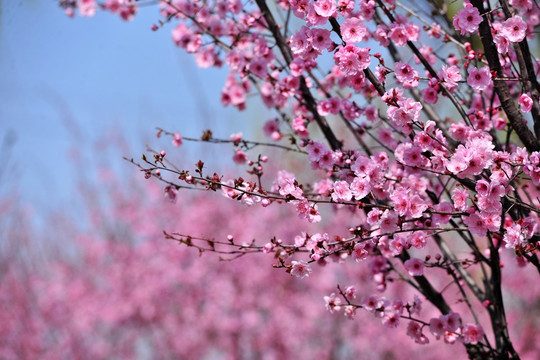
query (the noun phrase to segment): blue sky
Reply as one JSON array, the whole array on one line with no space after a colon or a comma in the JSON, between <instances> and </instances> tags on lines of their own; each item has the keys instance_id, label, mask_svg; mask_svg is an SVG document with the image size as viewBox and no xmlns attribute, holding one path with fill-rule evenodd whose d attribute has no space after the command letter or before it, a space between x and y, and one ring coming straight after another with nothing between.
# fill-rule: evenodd
<instances>
[{"instance_id":1,"label":"blue sky","mask_svg":"<svg viewBox=\"0 0 540 360\"><path fill-rule=\"evenodd\" d=\"M86 159L103 161L120 164L120 169L130 167L118 160L124 155L139 157L146 141L159 144L153 137L155 126L181 131L185 136L199 136L203 129L211 127L215 134L223 137L238 131L251 132L253 122L246 121L253 112L240 113L233 109L223 109L218 101L225 75L225 70L201 70L196 67L192 58L172 43L170 34L172 24L153 33L149 27L159 19L157 6L142 7L133 22L125 22L110 13L100 12L93 18L67 18L54 1L26 0L0 0L0 141L9 134L15 138L8 167L4 153L4 172L0 178L0 194L17 189L25 201L29 201L38 209L54 209L73 196L74 180L82 173L90 175L96 170L89 161L73 161L69 154L74 148ZM105 160L95 144L97 140L107 138L113 134L122 137L130 146L132 154L117 152ZM195 164L198 148L184 150L189 164ZM219 154L220 150L210 150L214 154Z\"/></svg>"}]
</instances>

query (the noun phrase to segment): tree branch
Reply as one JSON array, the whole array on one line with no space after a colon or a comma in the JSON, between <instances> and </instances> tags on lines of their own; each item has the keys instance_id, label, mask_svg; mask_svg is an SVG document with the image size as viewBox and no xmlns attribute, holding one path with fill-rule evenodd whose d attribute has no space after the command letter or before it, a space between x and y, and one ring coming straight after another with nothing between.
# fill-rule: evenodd
<instances>
[{"instance_id":1,"label":"tree branch","mask_svg":"<svg viewBox=\"0 0 540 360\"><path fill-rule=\"evenodd\" d=\"M525 121L511 96L506 82L502 80L493 79L494 88L497 93L503 109L512 127L529 152L540 151L540 143L527 126ZM491 28L489 23L488 16L483 16L483 20L479 27L480 36L484 49L485 55L491 70L496 72L498 79L504 76L495 44L491 32ZM472 5L478 9L481 14L485 13L484 5L482 0L471 0Z\"/></svg>"},{"instance_id":2,"label":"tree branch","mask_svg":"<svg viewBox=\"0 0 540 360\"><path fill-rule=\"evenodd\" d=\"M313 114L314 118L327 140L330 146L334 151L342 148L342 142L338 140L325 119L317 112L316 102L309 89L303 76L300 76L300 90L306 106L309 112ZM271 33L276 41L276 43L287 64L290 64L293 60L292 53L285 39L281 33L277 24L270 10L267 5L265 0L256 0L257 5L261 11Z\"/></svg>"}]
</instances>

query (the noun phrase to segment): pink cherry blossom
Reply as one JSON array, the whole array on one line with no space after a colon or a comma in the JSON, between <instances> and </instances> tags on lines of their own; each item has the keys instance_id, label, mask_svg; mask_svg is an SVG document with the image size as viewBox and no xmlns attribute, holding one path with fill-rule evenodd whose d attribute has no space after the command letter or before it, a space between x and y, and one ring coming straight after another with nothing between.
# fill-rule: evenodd
<instances>
[{"instance_id":1,"label":"pink cherry blossom","mask_svg":"<svg viewBox=\"0 0 540 360\"><path fill-rule=\"evenodd\" d=\"M394 65L395 74L398 81L402 84L405 89L413 88L418 86L419 74L414 68L408 64L405 64L401 62L396 62Z\"/></svg>"},{"instance_id":2,"label":"pink cherry blossom","mask_svg":"<svg viewBox=\"0 0 540 360\"><path fill-rule=\"evenodd\" d=\"M454 312L450 312L452 313L447 314L444 316L444 320L446 328L446 330L450 332L454 332L460 327L461 323L461 319L459 314Z\"/></svg>"},{"instance_id":3,"label":"pink cherry blossom","mask_svg":"<svg viewBox=\"0 0 540 360\"><path fill-rule=\"evenodd\" d=\"M423 336L422 331L421 325L418 323L414 321L410 321L407 326L407 335L409 336L417 342L419 342L419 339Z\"/></svg>"},{"instance_id":4,"label":"pink cherry blossom","mask_svg":"<svg viewBox=\"0 0 540 360\"><path fill-rule=\"evenodd\" d=\"M453 24L456 30L460 31L463 35L476 32L479 26L482 21L482 18L479 13L478 9L469 4L467 4L464 8L457 12L453 19Z\"/></svg>"},{"instance_id":5,"label":"pink cherry blossom","mask_svg":"<svg viewBox=\"0 0 540 360\"><path fill-rule=\"evenodd\" d=\"M405 133L408 134L412 131L412 122L418 121L420 115L420 111L422 108L422 104L411 99L407 98L408 99L400 100L396 103L400 106L399 107L393 106L389 106L387 110L387 115L392 122L396 126Z\"/></svg>"},{"instance_id":6,"label":"pink cherry blossom","mask_svg":"<svg viewBox=\"0 0 540 360\"><path fill-rule=\"evenodd\" d=\"M311 46L320 52L322 52L326 49L330 51L333 50L333 43L330 37L330 31L324 29L316 28L312 28L310 32L308 32L308 39L310 42Z\"/></svg>"},{"instance_id":7,"label":"pink cherry blossom","mask_svg":"<svg viewBox=\"0 0 540 360\"><path fill-rule=\"evenodd\" d=\"M172 144L176 147L180 147L178 146L182 145L182 137L180 133L179 132L174 132L172 138L173 136Z\"/></svg>"},{"instance_id":8,"label":"pink cherry blossom","mask_svg":"<svg viewBox=\"0 0 540 360\"><path fill-rule=\"evenodd\" d=\"M292 261L291 275L295 276L301 279L302 279L309 276L309 275L312 271L309 267L309 265L304 261Z\"/></svg>"},{"instance_id":9,"label":"pink cherry blossom","mask_svg":"<svg viewBox=\"0 0 540 360\"><path fill-rule=\"evenodd\" d=\"M532 98L527 94L522 94L519 98L519 100L518 101L522 111L526 113L528 113L532 110L533 102Z\"/></svg>"},{"instance_id":10,"label":"pink cherry blossom","mask_svg":"<svg viewBox=\"0 0 540 360\"><path fill-rule=\"evenodd\" d=\"M314 8L317 13L318 14L323 17L328 17L333 16L336 11L336 5L335 0L319 0L314 3Z\"/></svg>"},{"instance_id":11,"label":"pink cherry blossom","mask_svg":"<svg viewBox=\"0 0 540 360\"><path fill-rule=\"evenodd\" d=\"M351 184L350 187L351 192L355 199L360 200L367 196L370 192L371 191L371 187L368 179L367 178L355 177L355 178Z\"/></svg>"},{"instance_id":12,"label":"pink cherry blossom","mask_svg":"<svg viewBox=\"0 0 540 360\"><path fill-rule=\"evenodd\" d=\"M508 248L515 248L518 246L526 245L526 239L523 231L521 227L517 224L512 224L512 226L508 227L503 238L506 244L505 247Z\"/></svg>"},{"instance_id":13,"label":"pink cherry blossom","mask_svg":"<svg viewBox=\"0 0 540 360\"><path fill-rule=\"evenodd\" d=\"M325 116L331 114L338 114L340 110L340 106L341 104L339 99L335 98L331 98L327 100L320 101L317 106L317 109L320 115Z\"/></svg>"},{"instance_id":14,"label":"pink cherry blossom","mask_svg":"<svg viewBox=\"0 0 540 360\"><path fill-rule=\"evenodd\" d=\"M324 296L325 306L327 310L331 313L335 311L339 311L341 308L341 299L337 297L335 293L333 293L329 296Z\"/></svg>"},{"instance_id":15,"label":"pink cherry blossom","mask_svg":"<svg viewBox=\"0 0 540 360\"><path fill-rule=\"evenodd\" d=\"M336 64L343 73L347 75L354 75L361 71L365 69L369 66L371 61L371 57L369 53L370 49L368 48L360 48L353 45L348 45L340 48L334 55L334 59Z\"/></svg>"},{"instance_id":16,"label":"pink cherry blossom","mask_svg":"<svg viewBox=\"0 0 540 360\"><path fill-rule=\"evenodd\" d=\"M396 230L397 228L397 223L398 217L396 213L392 211L387 210L386 209L380 219L380 226L381 232L386 233L390 233Z\"/></svg>"},{"instance_id":17,"label":"pink cherry blossom","mask_svg":"<svg viewBox=\"0 0 540 360\"><path fill-rule=\"evenodd\" d=\"M328 151L328 150L324 144L317 142L313 142L308 145L307 148L309 159L311 161L315 162L320 160L322 155Z\"/></svg>"},{"instance_id":18,"label":"pink cherry blossom","mask_svg":"<svg viewBox=\"0 0 540 360\"><path fill-rule=\"evenodd\" d=\"M469 75L467 79L467 84L476 91L484 91L491 83L491 74L489 68L485 66L479 69L471 65L468 69Z\"/></svg>"},{"instance_id":19,"label":"pink cherry blossom","mask_svg":"<svg viewBox=\"0 0 540 360\"><path fill-rule=\"evenodd\" d=\"M481 341L482 338L484 334L484 332L482 328L478 323L478 325L470 324L466 324L465 326L464 324L462 331L463 339L464 343L469 344L476 344Z\"/></svg>"},{"instance_id":20,"label":"pink cherry blossom","mask_svg":"<svg viewBox=\"0 0 540 360\"><path fill-rule=\"evenodd\" d=\"M266 135L274 139L279 139L281 136L278 125L277 120L273 119L266 122L263 129Z\"/></svg>"},{"instance_id":21,"label":"pink cherry blossom","mask_svg":"<svg viewBox=\"0 0 540 360\"><path fill-rule=\"evenodd\" d=\"M527 29L527 24L523 21L522 16L516 15L503 22L502 26L500 31L502 36L504 36L508 41L513 42L521 42L525 38Z\"/></svg>"},{"instance_id":22,"label":"pink cherry blossom","mask_svg":"<svg viewBox=\"0 0 540 360\"><path fill-rule=\"evenodd\" d=\"M500 33L497 33L494 37L494 41L496 45L497 49L497 51L501 54L507 54L509 50L510 45L510 41L504 36Z\"/></svg>"},{"instance_id":23,"label":"pink cherry blossom","mask_svg":"<svg viewBox=\"0 0 540 360\"><path fill-rule=\"evenodd\" d=\"M404 265L410 276L422 276L424 272L424 262L421 260L416 258L412 258L406 261L405 261Z\"/></svg>"},{"instance_id":24,"label":"pink cherry blossom","mask_svg":"<svg viewBox=\"0 0 540 360\"><path fill-rule=\"evenodd\" d=\"M468 216L463 216L463 221L465 225L467 225L471 232L472 233L481 236L485 236L487 232L487 223L485 218L477 213L476 211Z\"/></svg>"},{"instance_id":25,"label":"pink cherry blossom","mask_svg":"<svg viewBox=\"0 0 540 360\"><path fill-rule=\"evenodd\" d=\"M407 21L401 18L402 24L394 23L390 24L390 29L387 36L398 46L405 46L408 41L418 41L419 37L419 27L415 24Z\"/></svg>"},{"instance_id":26,"label":"pink cherry blossom","mask_svg":"<svg viewBox=\"0 0 540 360\"><path fill-rule=\"evenodd\" d=\"M455 89L457 87L458 83L462 78L461 73L458 67L453 65L454 66L450 66L442 65L442 71L444 80L446 84L450 91L451 90Z\"/></svg>"},{"instance_id":27,"label":"pink cherry blossom","mask_svg":"<svg viewBox=\"0 0 540 360\"><path fill-rule=\"evenodd\" d=\"M95 15L98 7L97 2L94 0L77 0L77 6L79 10L80 15L82 16L91 17Z\"/></svg>"},{"instance_id":28,"label":"pink cherry blossom","mask_svg":"<svg viewBox=\"0 0 540 360\"><path fill-rule=\"evenodd\" d=\"M446 322L444 316L440 316L439 318L432 318L429 322L429 329L432 334L439 337L444 336L446 329Z\"/></svg>"},{"instance_id":29,"label":"pink cherry blossom","mask_svg":"<svg viewBox=\"0 0 540 360\"><path fill-rule=\"evenodd\" d=\"M377 28L373 34L373 39L377 41L378 41L381 46L388 46L390 43L388 36L388 34L389 28L384 25L378 25Z\"/></svg>"},{"instance_id":30,"label":"pink cherry blossom","mask_svg":"<svg viewBox=\"0 0 540 360\"><path fill-rule=\"evenodd\" d=\"M347 19L342 23L341 28L341 33L344 41L349 42L359 42L367 40L369 38L369 34L368 30L361 19L353 17Z\"/></svg>"},{"instance_id":31,"label":"pink cherry blossom","mask_svg":"<svg viewBox=\"0 0 540 360\"><path fill-rule=\"evenodd\" d=\"M240 149L236 149L233 157L233 161L237 164L242 165L246 163L247 161L247 155L244 151Z\"/></svg>"},{"instance_id":32,"label":"pink cherry blossom","mask_svg":"<svg viewBox=\"0 0 540 360\"><path fill-rule=\"evenodd\" d=\"M408 215L412 218L418 218L422 216L424 211L428 209L428 205L419 195L415 195L411 197L408 209Z\"/></svg>"},{"instance_id":33,"label":"pink cherry blossom","mask_svg":"<svg viewBox=\"0 0 540 360\"><path fill-rule=\"evenodd\" d=\"M524 10L528 10L532 8L533 6L533 4L532 0L510 0L509 3L514 7L518 9Z\"/></svg>"},{"instance_id":34,"label":"pink cherry blossom","mask_svg":"<svg viewBox=\"0 0 540 360\"><path fill-rule=\"evenodd\" d=\"M351 200L353 195L349 187L349 184L345 181L338 181L334 183L332 196L332 200L336 202L344 201L346 202Z\"/></svg>"},{"instance_id":35,"label":"pink cherry blossom","mask_svg":"<svg viewBox=\"0 0 540 360\"><path fill-rule=\"evenodd\" d=\"M359 262L367 258L369 254L369 253L366 249L366 247L364 243L360 243L356 245L355 246L352 254L354 259L358 262Z\"/></svg>"},{"instance_id":36,"label":"pink cherry blossom","mask_svg":"<svg viewBox=\"0 0 540 360\"><path fill-rule=\"evenodd\" d=\"M431 104L436 104L438 100L438 96L437 92L434 88L430 87L426 88L427 89L422 90L422 94L426 103Z\"/></svg>"},{"instance_id":37,"label":"pink cherry blossom","mask_svg":"<svg viewBox=\"0 0 540 360\"><path fill-rule=\"evenodd\" d=\"M383 316L382 321L383 325L390 328L394 328L398 326L400 321L400 317L398 313L392 311L387 313Z\"/></svg>"}]
</instances>

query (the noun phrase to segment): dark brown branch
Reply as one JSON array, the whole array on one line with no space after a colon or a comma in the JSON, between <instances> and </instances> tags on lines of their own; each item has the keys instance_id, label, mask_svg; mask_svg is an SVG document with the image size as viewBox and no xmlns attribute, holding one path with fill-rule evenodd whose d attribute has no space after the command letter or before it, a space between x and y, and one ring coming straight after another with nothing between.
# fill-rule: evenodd
<instances>
[{"instance_id":1,"label":"dark brown branch","mask_svg":"<svg viewBox=\"0 0 540 360\"><path fill-rule=\"evenodd\" d=\"M505 81L493 79L494 88L497 93L503 109L512 127L516 132L521 141L530 152L536 151L540 151L540 143L527 126L509 91L508 87ZM480 36L484 49L485 56L488 62L490 69L495 72L498 79L504 76L495 44L491 32L491 27L489 23L488 16L484 16L479 28ZM478 9L481 14L486 13L482 0L471 0L472 5Z\"/></svg>"},{"instance_id":2,"label":"dark brown branch","mask_svg":"<svg viewBox=\"0 0 540 360\"><path fill-rule=\"evenodd\" d=\"M422 275L423 276L414 276L415 281L417 282L421 293L425 296L427 300L431 303L443 314L447 314L451 312L451 308L450 307L444 298L441 293L434 289L430 282L426 277ZM485 358L483 354L479 345L465 344L470 359L480 360ZM403 251L400 257L401 261L404 262L411 258L407 251Z\"/></svg>"},{"instance_id":3,"label":"dark brown branch","mask_svg":"<svg viewBox=\"0 0 540 360\"><path fill-rule=\"evenodd\" d=\"M534 265L538 272L540 273L540 262L536 254L524 254L524 256L530 263Z\"/></svg>"},{"instance_id":4,"label":"dark brown branch","mask_svg":"<svg viewBox=\"0 0 540 360\"><path fill-rule=\"evenodd\" d=\"M312 113L316 122L321 129L330 146L334 150L342 149L342 142L338 140L326 120L317 112L316 102L308 88L304 77L300 75L300 90L304 101L308 111ZM292 53L285 39L281 33L277 24L270 10L267 5L265 0L256 0L257 5L261 11L269 29L276 42L277 45L287 64L290 64L293 60Z\"/></svg>"},{"instance_id":5,"label":"dark brown branch","mask_svg":"<svg viewBox=\"0 0 540 360\"><path fill-rule=\"evenodd\" d=\"M491 287L493 299L491 304L488 309L492 323L497 349L500 353L497 359L509 359L510 354L512 359L518 359L520 358L513 346L509 336L503 300L502 289L502 278L499 251L495 247L491 238L490 239L490 260L491 276L489 280L489 286Z\"/></svg>"},{"instance_id":6,"label":"dark brown branch","mask_svg":"<svg viewBox=\"0 0 540 360\"><path fill-rule=\"evenodd\" d=\"M531 92L533 101L533 105L531 113L533 118L535 135L537 139L540 139L540 106L538 102L539 94L539 85L535 75L535 71L530 52L527 40L525 37L520 43L513 45L521 72L520 77L524 80L523 82L524 92ZM514 12L507 0L501 0L501 6L506 17L509 18L513 16Z\"/></svg>"},{"instance_id":7,"label":"dark brown branch","mask_svg":"<svg viewBox=\"0 0 540 360\"><path fill-rule=\"evenodd\" d=\"M437 73L433 67L429 63L426 58L422 55L416 46L411 40L407 41L407 45L420 61L427 71L429 72L430 76L440 81L440 79ZM463 119L466 123L469 123L469 118L465 111L461 105L455 97L448 89L445 84L441 83L439 85L445 94L451 101L460 114ZM393 15L387 7L383 4L382 0L377 0L377 2L391 22L395 23L396 21Z\"/></svg>"},{"instance_id":8,"label":"dark brown branch","mask_svg":"<svg viewBox=\"0 0 540 360\"><path fill-rule=\"evenodd\" d=\"M435 235L434 238L438 246L441 250L445 257L449 259L457 271L475 295L479 301L485 301L485 294L478 286L470 275L463 267L447 244L439 235Z\"/></svg>"},{"instance_id":9,"label":"dark brown branch","mask_svg":"<svg viewBox=\"0 0 540 360\"><path fill-rule=\"evenodd\" d=\"M384 86L377 78L368 67L367 69L363 70L364 74L368 80L374 87L380 96L383 96L386 91ZM329 21L332 27L332 30L342 39L340 28L340 26L336 19L334 17L330 17Z\"/></svg>"}]
</instances>

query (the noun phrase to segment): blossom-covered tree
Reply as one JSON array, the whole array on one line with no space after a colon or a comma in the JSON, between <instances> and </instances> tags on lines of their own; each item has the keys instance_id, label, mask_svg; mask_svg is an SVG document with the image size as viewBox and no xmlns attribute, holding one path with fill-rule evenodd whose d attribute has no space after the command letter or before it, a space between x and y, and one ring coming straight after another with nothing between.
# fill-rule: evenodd
<instances>
[{"instance_id":1,"label":"blossom-covered tree","mask_svg":"<svg viewBox=\"0 0 540 360\"><path fill-rule=\"evenodd\" d=\"M276 267L311 283L313 273L328 271L318 267L332 262L368 268L378 293L374 295L339 284L325 299L327 309L354 318L362 310L373 313L388 327L400 326L417 343L442 342L463 344L470 358L519 358L528 347L517 348L513 329L517 321L508 316L512 303L505 277L513 276L505 262L517 262L525 269L540 272L538 256L540 161L540 113L537 74L539 64L532 44L540 18L540 9L534 1L494 1L472 0L461 3L352 0L213 1L159 0L161 18L151 29L170 28L174 43L193 55L199 67L227 67L229 74L220 97L223 105L245 110L250 95L255 93L276 116L260 123L269 141L250 141L235 133L228 139L217 139L207 130L199 140L160 129L157 135L171 137L175 146L186 139L234 145L233 162L245 164L247 172L230 179L205 167L201 158L193 168L177 168L164 151L150 151L139 161L130 159L149 178L153 177L165 183L165 191L172 199L182 187L219 191L251 208L293 207L306 224L331 221L347 210L355 215L346 226L315 233L301 232L280 242L275 236L263 246L258 243L245 244L230 238L207 237L196 238L183 231L165 236L201 251L223 251L240 256L255 252L269 253ZM130 21L136 15L138 1L109 0L99 6ZM67 14L93 15L99 7L95 0L60 1ZM406 298L404 294L389 295L398 284L408 284L417 298ZM287 155L311 166L311 171L288 169ZM426 316L418 312L419 300L439 314ZM269 157L266 148L277 147L284 155ZM282 170L270 177L269 164Z\"/></svg>"}]
</instances>

